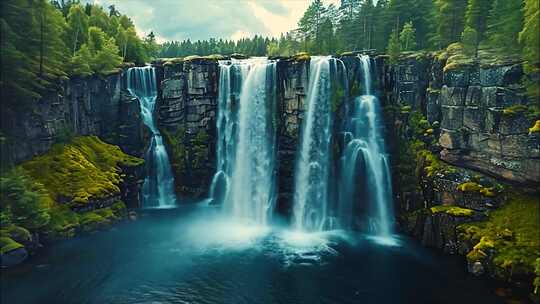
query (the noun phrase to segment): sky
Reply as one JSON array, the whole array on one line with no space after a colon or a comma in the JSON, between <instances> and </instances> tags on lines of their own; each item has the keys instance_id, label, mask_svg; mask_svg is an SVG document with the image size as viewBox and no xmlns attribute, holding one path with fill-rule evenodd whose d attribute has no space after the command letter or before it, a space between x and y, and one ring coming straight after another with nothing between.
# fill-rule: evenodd
<instances>
[{"instance_id":1,"label":"sky","mask_svg":"<svg viewBox=\"0 0 540 304\"><path fill-rule=\"evenodd\" d=\"M206 39L210 38L239 39L243 37L250 37L256 34L277 37L281 34L297 27L297 23L312 0L89 0L85 2L97 3L107 9L112 4L122 13L127 15L133 20L140 35L144 35L152 31L157 35L157 39L160 43L169 40L183 40L188 38L192 40ZM327 5L332 3L338 6L341 0L322 0Z\"/></svg>"}]
</instances>

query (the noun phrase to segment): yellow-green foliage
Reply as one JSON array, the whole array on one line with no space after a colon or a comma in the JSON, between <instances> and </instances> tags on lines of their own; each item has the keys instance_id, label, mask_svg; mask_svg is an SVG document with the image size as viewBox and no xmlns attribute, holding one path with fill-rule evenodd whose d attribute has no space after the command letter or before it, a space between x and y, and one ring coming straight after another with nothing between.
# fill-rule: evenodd
<instances>
[{"instance_id":1,"label":"yellow-green foliage","mask_svg":"<svg viewBox=\"0 0 540 304\"><path fill-rule=\"evenodd\" d=\"M466 66L470 65L475 62L471 56L466 55L462 43L452 43L447 47L446 52L447 59L446 64L444 68L444 72Z\"/></svg>"},{"instance_id":2,"label":"yellow-green foliage","mask_svg":"<svg viewBox=\"0 0 540 304\"><path fill-rule=\"evenodd\" d=\"M454 172L454 169L450 167L441 161L431 151L427 150L420 150L417 155L417 164L424 164L423 170L427 177L432 177L438 173L442 173L446 174Z\"/></svg>"},{"instance_id":3,"label":"yellow-green foliage","mask_svg":"<svg viewBox=\"0 0 540 304\"><path fill-rule=\"evenodd\" d=\"M64 205L58 205L51 208L49 212L51 219L47 228L47 231L52 239L56 239L73 237L75 235L75 231L79 228L79 216L68 207Z\"/></svg>"},{"instance_id":4,"label":"yellow-green foliage","mask_svg":"<svg viewBox=\"0 0 540 304\"><path fill-rule=\"evenodd\" d=\"M467 260L471 262L481 261L487 257L487 255L484 251L477 249L472 249L466 256Z\"/></svg>"},{"instance_id":5,"label":"yellow-green foliage","mask_svg":"<svg viewBox=\"0 0 540 304\"><path fill-rule=\"evenodd\" d=\"M293 56L293 59L296 61L305 61L310 60L311 57L310 56L307 52L300 52Z\"/></svg>"},{"instance_id":6,"label":"yellow-green foliage","mask_svg":"<svg viewBox=\"0 0 540 304\"><path fill-rule=\"evenodd\" d=\"M536 120L535 124L530 128L528 129L530 134L535 133L536 133L540 132L540 120Z\"/></svg>"},{"instance_id":7,"label":"yellow-green foliage","mask_svg":"<svg viewBox=\"0 0 540 304\"><path fill-rule=\"evenodd\" d=\"M105 143L95 136L75 137L69 145L56 145L46 154L35 158L22 164L22 167L33 180L44 185L52 200L66 199L73 204L85 204L90 199L97 199L109 196L121 192L118 186L122 179L120 166L132 166L142 164L143 160L123 153L119 147Z\"/></svg>"},{"instance_id":8,"label":"yellow-green foliage","mask_svg":"<svg viewBox=\"0 0 540 304\"><path fill-rule=\"evenodd\" d=\"M437 206L431 207L430 209L432 213L445 213L449 215L460 217L469 217L473 215L474 211L470 209L458 207L458 206L439 205Z\"/></svg>"},{"instance_id":9,"label":"yellow-green foliage","mask_svg":"<svg viewBox=\"0 0 540 304\"><path fill-rule=\"evenodd\" d=\"M410 113L411 110L411 106L407 105L406 106L402 106L401 108L401 112L402 114L406 114Z\"/></svg>"},{"instance_id":10,"label":"yellow-green foliage","mask_svg":"<svg viewBox=\"0 0 540 304\"><path fill-rule=\"evenodd\" d=\"M523 194L512 193L508 203L504 206L490 213L488 220L480 222L462 224L458 227L459 237L463 240L469 240L473 242L478 242L472 251L483 251L489 249L494 252L494 257L493 262L497 269L497 274L502 277L508 277L514 274L523 274L530 275L534 273L536 260L540 257L540 203L537 197Z\"/></svg>"},{"instance_id":11,"label":"yellow-green foliage","mask_svg":"<svg viewBox=\"0 0 540 304\"><path fill-rule=\"evenodd\" d=\"M4 254L10 251L24 247L23 245L15 241L9 237L0 237L0 254Z\"/></svg>"},{"instance_id":12,"label":"yellow-green foliage","mask_svg":"<svg viewBox=\"0 0 540 304\"><path fill-rule=\"evenodd\" d=\"M492 197L496 196L495 188L493 187L485 187L475 182L466 182L457 186L458 190L462 192L477 192L487 197Z\"/></svg>"},{"instance_id":13,"label":"yellow-green foliage","mask_svg":"<svg viewBox=\"0 0 540 304\"><path fill-rule=\"evenodd\" d=\"M503 115L510 116L514 116L527 111L528 109L529 108L525 105L518 104L520 105L514 105L503 109Z\"/></svg>"},{"instance_id":14,"label":"yellow-green foliage","mask_svg":"<svg viewBox=\"0 0 540 304\"><path fill-rule=\"evenodd\" d=\"M536 277L533 283L534 289L534 293L537 294L538 294L540 287L540 258L537 258L535 261L535 273Z\"/></svg>"},{"instance_id":15,"label":"yellow-green foliage","mask_svg":"<svg viewBox=\"0 0 540 304\"><path fill-rule=\"evenodd\" d=\"M0 230L0 237L9 237L13 239L21 241L22 240L27 241L31 241L31 236L30 232L26 229L22 227L14 225L8 225L10 226L3 227Z\"/></svg>"}]
</instances>

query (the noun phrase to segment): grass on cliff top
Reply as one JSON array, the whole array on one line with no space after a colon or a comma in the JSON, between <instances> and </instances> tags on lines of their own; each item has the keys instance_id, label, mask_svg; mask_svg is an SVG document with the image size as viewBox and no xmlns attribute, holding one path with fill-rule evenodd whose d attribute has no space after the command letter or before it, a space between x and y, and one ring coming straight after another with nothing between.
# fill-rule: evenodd
<instances>
[{"instance_id":1,"label":"grass on cliff top","mask_svg":"<svg viewBox=\"0 0 540 304\"><path fill-rule=\"evenodd\" d=\"M143 160L123 153L119 147L105 143L95 136L75 137L69 144L63 145L59 144L52 147L48 153L26 162L21 165L31 179L43 185L53 201L65 201L75 204L86 204L89 199L106 197L120 192L119 184L122 180L122 176L120 166L133 166L142 164Z\"/></svg>"},{"instance_id":2,"label":"grass on cliff top","mask_svg":"<svg viewBox=\"0 0 540 304\"><path fill-rule=\"evenodd\" d=\"M506 53L501 55L497 50L486 48L481 46L479 50L476 58L472 55L466 53L462 43L457 42L449 45L446 50L436 52L435 55L439 60L447 60L444 69L445 72L469 66L478 62L482 67L486 67L508 65L518 63L521 61L518 55L514 55Z\"/></svg>"},{"instance_id":3,"label":"grass on cliff top","mask_svg":"<svg viewBox=\"0 0 540 304\"><path fill-rule=\"evenodd\" d=\"M506 278L514 274L521 274L530 275L534 272L536 259L540 258L540 202L536 196L516 193L510 193L508 204L490 213L487 221L462 224L457 228L461 238L477 244L468 256L469 259L479 259L486 256L488 251L494 251L493 261L500 277Z\"/></svg>"}]
</instances>

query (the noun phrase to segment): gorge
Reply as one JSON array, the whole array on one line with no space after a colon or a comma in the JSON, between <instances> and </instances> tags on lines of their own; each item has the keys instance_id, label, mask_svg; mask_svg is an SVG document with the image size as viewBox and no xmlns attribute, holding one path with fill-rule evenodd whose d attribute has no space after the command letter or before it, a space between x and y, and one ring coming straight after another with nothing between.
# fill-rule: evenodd
<instances>
[{"instance_id":1,"label":"gorge","mask_svg":"<svg viewBox=\"0 0 540 304\"><path fill-rule=\"evenodd\" d=\"M128 94L140 102L138 121L148 127L138 129L140 142L115 141L122 147L139 146L139 155L146 159L145 173L139 174L140 203L133 203L134 196L124 202L129 206L140 206L141 219L108 236L98 234L56 245L55 249L30 260L28 267L44 267L59 274L63 282L80 280L64 272L53 262L59 253L68 254L88 239L101 245L90 251L89 264L104 270L89 275L92 279L69 293L45 296L61 302L69 298L82 300L90 296L80 288L96 287L111 267L124 273L117 283L125 289L117 302L130 302L136 296L126 286L142 284L141 278L149 276L155 282L147 286L153 296L141 298L175 302L187 299L198 301L209 296L199 293L202 287L181 279L183 285L172 287L163 285L163 268L133 267L131 263L153 264L143 260L148 256L133 257L129 263L117 259L99 262L103 254L99 249L116 242L130 250L151 250L154 259L171 261L163 266L191 273L190 278L206 281L204 271L217 272L220 277L229 272L265 280L255 273L260 255L249 254L249 266L243 270L231 269L211 260L233 261L252 247L271 259L266 260L279 277L309 266L318 269L333 265L335 271L344 272L336 259L345 258L357 268L374 275L375 282L392 273L414 271L416 280L433 290L414 297L428 302L442 295L447 303L473 299L495 303L499 300L485 291L491 287L466 275L462 270L449 272L434 285L435 268L422 266L406 252L412 252L459 270L459 260L443 261L396 231L407 231L426 245L453 254L466 254L470 272L478 272L478 262L469 256L478 250L461 230L464 223L482 220L481 210L501 207L503 195L484 195L480 191L500 192L500 183L535 185L534 175L522 176L520 171L502 162L493 162L481 171L492 174L469 173L476 163L443 163L434 159L428 146L418 153L419 160L401 159L408 154L398 151L421 136L424 142L451 150L440 152L443 157L460 146L449 146L445 138L457 126L452 111L459 106L445 107L446 103L475 103L493 102L490 85L507 86L517 77L512 67L494 67L490 70L482 70L479 84L455 83L453 79L470 75L470 70L451 70L438 79L436 68L444 68L432 57L403 57L398 65L388 65L384 56L359 53L335 57L252 58L248 59L191 57L180 62L158 61L151 66L126 69L114 96ZM9 288L5 298L22 297L31 303L42 293L23 296L21 288L47 274L34 271L3 281ZM395 289L392 295L379 294L368 281L360 283L370 290L364 299L375 297L385 303L410 297L411 287L397 287L404 282L396 281L385 282ZM348 284L338 286L325 280L304 277L309 284L329 284L342 291L341 295L322 291L313 295L339 302L355 299L357 291ZM386 256L380 263L410 263L411 267L371 268L368 261L373 254ZM178 253L201 260L202 270L197 271L183 262L174 262ZM114 302L119 289L107 284L109 290L96 297L96 301ZM427 174L408 178L411 169L400 168L415 160ZM241 298L230 298L224 285L212 301L228 303ZM290 292L270 289L275 301L295 299ZM537 165L534 155L522 155L513 160ZM460 90L456 84L470 86L461 98L446 92ZM483 260L482 273L498 270L489 260ZM470 296L458 296L465 286L456 282L466 280ZM198 197L200 204L185 204L188 197ZM176 200L177 208L170 211L152 210L171 206ZM415 110L427 113L427 118L414 118ZM477 193L468 189L473 184L483 185ZM404 126L390 131L389 125L400 122ZM252 300L260 299L258 295L239 293ZM421 191L407 188L417 181ZM129 241L131 233L137 233L139 241ZM432 69L436 78L430 79L425 72ZM75 270L87 272L78 265L69 263ZM230 284L246 284L241 277ZM440 131L438 144L432 141ZM501 171L499 179L491 178ZM26 137L28 142L39 138ZM162 245L146 247L157 242Z\"/></svg>"}]
</instances>

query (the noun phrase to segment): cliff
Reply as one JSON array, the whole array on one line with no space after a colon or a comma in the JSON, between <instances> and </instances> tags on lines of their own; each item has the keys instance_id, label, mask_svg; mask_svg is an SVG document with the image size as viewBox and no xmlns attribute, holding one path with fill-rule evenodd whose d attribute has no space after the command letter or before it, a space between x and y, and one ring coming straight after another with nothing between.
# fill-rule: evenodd
<instances>
[{"instance_id":1,"label":"cliff","mask_svg":"<svg viewBox=\"0 0 540 304\"><path fill-rule=\"evenodd\" d=\"M1 127L5 140L2 144L2 154L4 163L11 163L16 164L47 152L54 143L64 141L70 137L78 135L95 135L111 143L119 145L125 152L135 155L142 155L145 145L144 130L140 114L139 103L125 89L121 72L104 77L95 76L84 78L76 78L62 82L56 89L44 94L42 98L29 105L22 105L17 108L2 107L2 123Z\"/></svg>"},{"instance_id":2,"label":"cliff","mask_svg":"<svg viewBox=\"0 0 540 304\"><path fill-rule=\"evenodd\" d=\"M466 256L470 273L486 275L529 287L535 275L535 265L540 263L540 234L540 204L537 193L540 182L540 135L534 128L540 118L539 106L527 98L522 81L524 76L520 62L508 57L501 58L491 54L480 54L478 59L455 60L455 46L451 46L448 50L436 53L411 53L402 55L396 64L384 66L384 75L387 124L393 152L394 189L401 228L416 237L426 246L438 248L449 254L460 254Z\"/></svg>"}]
</instances>

